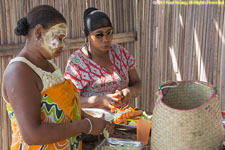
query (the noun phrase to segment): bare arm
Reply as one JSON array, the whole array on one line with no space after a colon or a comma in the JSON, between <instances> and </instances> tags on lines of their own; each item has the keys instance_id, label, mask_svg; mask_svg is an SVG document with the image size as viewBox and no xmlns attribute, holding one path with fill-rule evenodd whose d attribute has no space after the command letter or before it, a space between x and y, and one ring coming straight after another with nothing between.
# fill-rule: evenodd
<instances>
[{"instance_id":1,"label":"bare arm","mask_svg":"<svg viewBox=\"0 0 225 150\"><path fill-rule=\"evenodd\" d=\"M66 124L45 123L41 123L41 112L40 108L41 102L41 97L39 88L37 83L39 79L35 73L27 66L23 64L19 63L14 64L10 65L5 73L4 80L4 85L5 97L7 97L7 100L11 105L14 111L23 139L27 144L32 145L40 145L52 143L60 141L76 135L80 133L87 133L90 129L90 125L87 119ZM93 126L93 130L90 134L99 134L103 130L106 123L103 119L95 118L91 119Z\"/></svg>"},{"instance_id":2,"label":"bare arm","mask_svg":"<svg viewBox=\"0 0 225 150\"><path fill-rule=\"evenodd\" d=\"M121 90L122 93L124 97L124 100L122 101L128 101L131 99L129 98L134 98L140 95L142 90L141 83L141 81L138 76L136 69L135 68L133 69L129 71L128 70L129 78L129 83L128 87Z\"/></svg>"},{"instance_id":3,"label":"bare arm","mask_svg":"<svg viewBox=\"0 0 225 150\"><path fill-rule=\"evenodd\" d=\"M136 97L141 94L142 89L141 85L141 81L138 76L136 69L135 68L133 69L128 72L129 76L129 85L128 89L129 88L131 93L131 97L134 97L132 98Z\"/></svg>"},{"instance_id":4,"label":"bare arm","mask_svg":"<svg viewBox=\"0 0 225 150\"><path fill-rule=\"evenodd\" d=\"M94 107L99 106L97 105L104 106L110 108L113 106L110 104L115 104L113 103L120 101L118 100L120 99L116 98L118 94L119 93L109 93L107 94L98 96L94 96L86 97L80 96L81 106L82 107L84 108L89 107Z\"/></svg>"},{"instance_id":5,"label":"bare arm","mask_svg":"<svg viewBox=\"0 0 225 150\"><path fill-rule=\"evenodd\" d=\"M98 96L94 96L86 97L80 96L80 100L81 106L82 108L95 107L96 105L97 100Z\"/></svg>"}]
</instances>

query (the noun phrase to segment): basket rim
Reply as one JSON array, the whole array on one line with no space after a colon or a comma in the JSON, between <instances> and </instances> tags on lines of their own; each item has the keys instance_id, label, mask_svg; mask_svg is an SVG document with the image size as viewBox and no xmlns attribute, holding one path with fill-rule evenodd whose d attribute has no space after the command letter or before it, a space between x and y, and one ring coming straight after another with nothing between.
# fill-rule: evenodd
<instances>
[{"instance_id":1,"label":"basket rim","mask_svg":"<svg viewBox=\"0 0 225 150\"><path fill-rule=\"evenodd\" d=\"M168 105L167 105L162 101L163 97L162 90L164 89L160 89L159 94L160 96L161 94L161 97L156 104L157 105L158 105L160 101L162 104L163 105L170 108L170 109L178 111L188 112L195 111L197 109L201 109L199 108L203 107L208 103L209 103L210 100L213 100L214 97L218 97L218 93L217 95L215 90L214 91L210 97L203 103L199 106L191 109L186 109L188 110L184 109L180 109L174 108ZM212 88L212 89L216 89L215 88L212 84L207 82L195 80L185 80L181 81L175 81L180 83L185 82L197 82L208 86ZM170 80L169 82L165 82L165 84L168 83L172 82Z\"/></svg>"}]
</instances>

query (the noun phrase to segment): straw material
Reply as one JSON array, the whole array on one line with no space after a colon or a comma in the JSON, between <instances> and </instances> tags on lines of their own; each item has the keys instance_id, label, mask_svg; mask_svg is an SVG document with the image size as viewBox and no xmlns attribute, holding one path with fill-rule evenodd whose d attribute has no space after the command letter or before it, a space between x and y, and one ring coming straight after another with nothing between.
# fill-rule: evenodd
<instances>
[{"instance_id":1,"label":"straw material","mask_svg":"<svg viewBox=\"0 0 225 150\"><path fill-rule=\"evenodd\" d=\"M183 81L181 82L169 82L160 86L159 93L156 104L153 111L152 129L151 140L151 150L218 150L222 144L223 138L223 133L222 118L218 96L216 95L216 91L212 86L207 84L207 83L195 81Z\"/></svg>"}]
</instances>

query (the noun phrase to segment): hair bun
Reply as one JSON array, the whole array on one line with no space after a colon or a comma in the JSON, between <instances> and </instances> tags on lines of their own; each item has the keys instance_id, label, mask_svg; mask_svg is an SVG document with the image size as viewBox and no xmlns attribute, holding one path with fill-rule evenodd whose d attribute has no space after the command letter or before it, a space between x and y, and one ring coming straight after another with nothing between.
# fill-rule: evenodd
<instances>
[{"instance_id":1,"label":"hair bun","mask_svg":"<svg viewBox=\"0 0 225 150\"><path fill-rule=\"evenodd\" d=\"M94 7L89 7L91 8L87 8L84 12L84 18L90 13L95 10L99 10L98 9Z\"/></svg>"},{"instance_id":2,"label":"hair bun","mask_svg":"<svg viewBox=\"0 0 225 150\"><path fill-rule=\"evenodd\" d=\"M21 35L26 36L28 33L29 26L27 20L27 19L28 18L24 17L22 18L17 22L17 26L14 31L16 35Z\"/></svg>"}]
</instances>

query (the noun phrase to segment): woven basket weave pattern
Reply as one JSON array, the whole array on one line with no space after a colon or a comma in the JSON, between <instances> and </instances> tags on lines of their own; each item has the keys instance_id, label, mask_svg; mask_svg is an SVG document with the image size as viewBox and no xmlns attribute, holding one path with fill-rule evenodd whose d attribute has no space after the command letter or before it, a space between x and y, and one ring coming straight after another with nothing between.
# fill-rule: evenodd
<instances>
[{"instance_id":1,"label":"woven basket weave pattern","mask_svg":"<svg viewBox=\"0 0 225 150\"><path fill-rule=\"evenodd\" d=\"M214 96L211 100L210 97L214 92L214 89L206 85L196 82L180 82L178 86L174 88L167 88L163 90L164 96L160 95L158 96L157 103L153 111L152 129L151 140L151 150L218 150L223 140L223 133L222 118L220 108L220 104L218 100L218 96Z\"/></svg>"}]
</instances>

